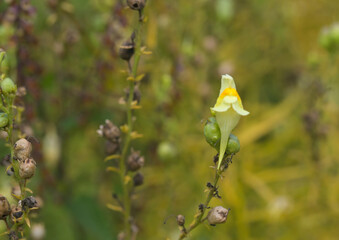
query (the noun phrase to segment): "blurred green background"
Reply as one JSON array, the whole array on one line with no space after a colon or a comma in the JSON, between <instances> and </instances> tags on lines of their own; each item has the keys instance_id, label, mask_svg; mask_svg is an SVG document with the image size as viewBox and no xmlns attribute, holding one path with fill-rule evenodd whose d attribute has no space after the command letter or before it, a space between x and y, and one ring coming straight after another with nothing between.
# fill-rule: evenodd
<instances>
[{"instance_id":1,"label":"blurred green background","mask_svg":"<svg viewBox=\"0 0 339 240\"><path fill-rule=\"evenodd\" d=\"M140 72L147 74L141 85L142 109L136 112L136 129L145 136L133 142L134 149L140 150L147 160L143 171L145 182L136 193L132 210L140 229L137 239L176 239L179 234L174 217L163 224L164 219L172 214L184 214L188 223L192 220L198 205L203 202L205 185L213 177L212 162L216 152L204 141L203 126L219 93L221 73L233 75L245 108L252 113L243 118L234 132L241 142L241 150L226 173L220 186L221 199L214 199L212 205L221 205L232 209L226 224L215 227L204 225L192 233L191 239L203 240L216 239L284 239L333 240L339 237L339 134L338 49L326 42L327 27L339 20L339 2L332 0L230 0L162 1L148 0L145 12L147 19L143 34L143 42L154 54L142 57ZM47 240L100 239L115 239L122 226L121 216L105 207L107 203L113 203L112 192L121 192L118 175L106 172L104 142L95 132L106 118L121 126L125 120L125 114L118 101L127 86L125 76L126 63L117 57L117 48L132 32L136 13L126 8L123 0L30 0L35 9L26 21L31 21L30 35L18 41L24 49L24 62L18 60L16 34L16 25L2 23L0 27L0 46L8 52L8 75L15 79L23 73L21 85L27 86L26 107L26 121L34 130L34 135L40 141L33 147L39 168L37 175L28 185L43 201L44 205L32 223L44 225ZM11 183L1 166L0 192L9 197ZM9 8L8 1L0 1L0 15L3 19ZM1 157L8 153L1 141ZM0 232L6 231L4 224L0 223Z\"/></svg>"}]
</instances>

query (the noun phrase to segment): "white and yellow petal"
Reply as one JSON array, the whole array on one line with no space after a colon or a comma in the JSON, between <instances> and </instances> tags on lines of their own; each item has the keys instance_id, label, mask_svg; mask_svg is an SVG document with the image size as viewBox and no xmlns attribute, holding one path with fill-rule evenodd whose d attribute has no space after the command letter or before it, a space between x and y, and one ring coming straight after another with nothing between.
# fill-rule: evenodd
<instances>
[{"instance_id":1,"label":"white and yellow petal","mask_svg":"<svg viewBox=\"0 0 339 240\"><path fill-rule=\"evenodd\" d=\"M241 116L245 116L249 114L249 112L243 109L242 101L237 91L236 92L236 87L234 81L232 77L228 75L223 75L221 81L221 87L219 95L215 105L211 110L215 113L216 119L220 129L221 133L221 138L219 154L218 169L219 169L227 147L228 139L233 129L235 128L239 121Z\"/></svg>"}]
</instances>

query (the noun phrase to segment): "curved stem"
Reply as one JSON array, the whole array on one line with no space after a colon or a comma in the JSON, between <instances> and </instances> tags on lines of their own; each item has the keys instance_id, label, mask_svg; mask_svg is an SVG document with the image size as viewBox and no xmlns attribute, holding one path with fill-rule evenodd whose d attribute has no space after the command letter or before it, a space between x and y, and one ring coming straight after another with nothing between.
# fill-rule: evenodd
<instances>
[{"instance_id":1,"label":"curved stem","mask_svg":"<svg viewBox=\"0 0 339 240\"><path fill-rule=\"evenodd\" d=\"M127 121L128 131L127 131L123 149L122 154L120 160L120 176L123 187L123 195L124 217L124 224L126 239L131 239L131 233L130 212L131 208L130 197L130 192L128 186L125 182L125 178L127 173L125 162L131 140L131 134L133 129L133 125L132 114L133 114L131 106L132 106L134 91L134 87L135 85L133 81L129 81L129 94L128 99L126 104L127 112ZM136 41L135 49L136 51L134 57L134 61L132 69L129 75L135 79L137 76L137 72L141 54L141 26L143 22L142 20L139 20L135 30L135 43Z\"/></svg>"},{"instance_id":2,"label":"curved stem","mask_svg":"<svg viewBox=\"0 0 339 240\"><path fill-rule=\"evenodd\" d=\"M203 208L200 210L199 208L199 212L195 217L195 218L192 222L187 230L182 232L178 239L179 240L186 238L188 234L206 220L206 218L203 218L205 214L207 208L214 195L215 191L217 187L218 182L220 178L220 173L221 175L222 170L216 170L215 172L215 176L214 181L213 188L210 189L205 201Z\"/></svg>"}]
</instances>

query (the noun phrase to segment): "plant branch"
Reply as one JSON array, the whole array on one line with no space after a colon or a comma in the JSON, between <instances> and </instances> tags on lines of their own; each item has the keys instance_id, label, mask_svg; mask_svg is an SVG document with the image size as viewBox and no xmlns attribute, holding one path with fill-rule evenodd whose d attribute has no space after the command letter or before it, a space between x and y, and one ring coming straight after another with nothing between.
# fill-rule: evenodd
<instances>
[{"instance_id":1,"label":"plant branch","mask_svg":"<svg viewBox=\"0 0 339 240\"><path fill-rule=\"evenodd\" d=\"M134 92L134 88L135 84L134 81L129 81L129 92L128 99L126 104L127 114L127 124L128 128L120 161L120 176L123 187L123 194L124 216L124 224L126 239L131 239L130 208L131 210L130 202L130 194L128 186L125 180L127 173L126 166L125 164L128 151L131 140L131 135L133 128L133 121L132 116L133 118L132 105ZM132 69L130 73L130 77L137 78L137 72L141 55L141 27L144 22L139 20L136 27L135 32L135 39L136 45L135 47L136 51L134 57L134 61Z\"/></svg>"}]
</instances>

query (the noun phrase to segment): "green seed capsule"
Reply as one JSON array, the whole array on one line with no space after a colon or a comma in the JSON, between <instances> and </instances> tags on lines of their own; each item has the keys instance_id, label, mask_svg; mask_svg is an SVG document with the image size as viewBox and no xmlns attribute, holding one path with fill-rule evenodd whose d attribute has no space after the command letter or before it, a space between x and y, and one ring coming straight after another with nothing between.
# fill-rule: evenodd
<instances>
[{"instance_id":1,"label":"green seed capsule","mask_svg":"<svg viewBox=\"0 0 339 240\"><path fill-rule=\"evenodd\" d=\"M215 117L210 117L207 121L204 128L204 133L206 141L213 147L219 150L220 141L221 135L219 127L216 121Z\"/></svg>"},{"instance_id":2,"label":"green seed capsule","mask_svg":"<svg viewBox=\"0 0 339 240\"><path fill-rule=\"evenodd\" d=\"M239 153L240 147L240 143L238 139L235 135L231 134L230 135L227 146L226 150L226 154L228 155L237 153L238 151Z\"/></svg>"},{"instance_id":3,"label":"green seed capsule","mask_svg":"<svg viewBox=\"0 0 339 240\"><path fill-rule=\"evenodd\" d=\"M6 127L7 126L9 121L8 118L7 114L3 113L0 113L0 128Z\"/></svg>"},{"instance_id":4,"label":"green seed capsule","mask_svg":"<svg viewBox=\"0 0 339 240\"><path fill-rule=\"evenodd\" d=\"M7 95L10 94L15 94L17 90L17 87L13 81L9 78L5 78L1 83L0 85L2 90L3 94Z\"/></svg>"},{"instance_id":5,"label":"green seed capsule","mask_svg":"<svg viewBox=\"0 0 339 240\"><path fill-rule=\"evenodd\" d=\"M210 117L207 121L205 126L204 129L204 133L206 141L214 148L215 148L218 152L220 147L220 142L221 136L220 129L216 121L215 117ZM228 155L237 153L240 149L240 143L238 139L235 135L231 134L230 134L226 150L226 154Z\"/></svg>"}]
</instances>

